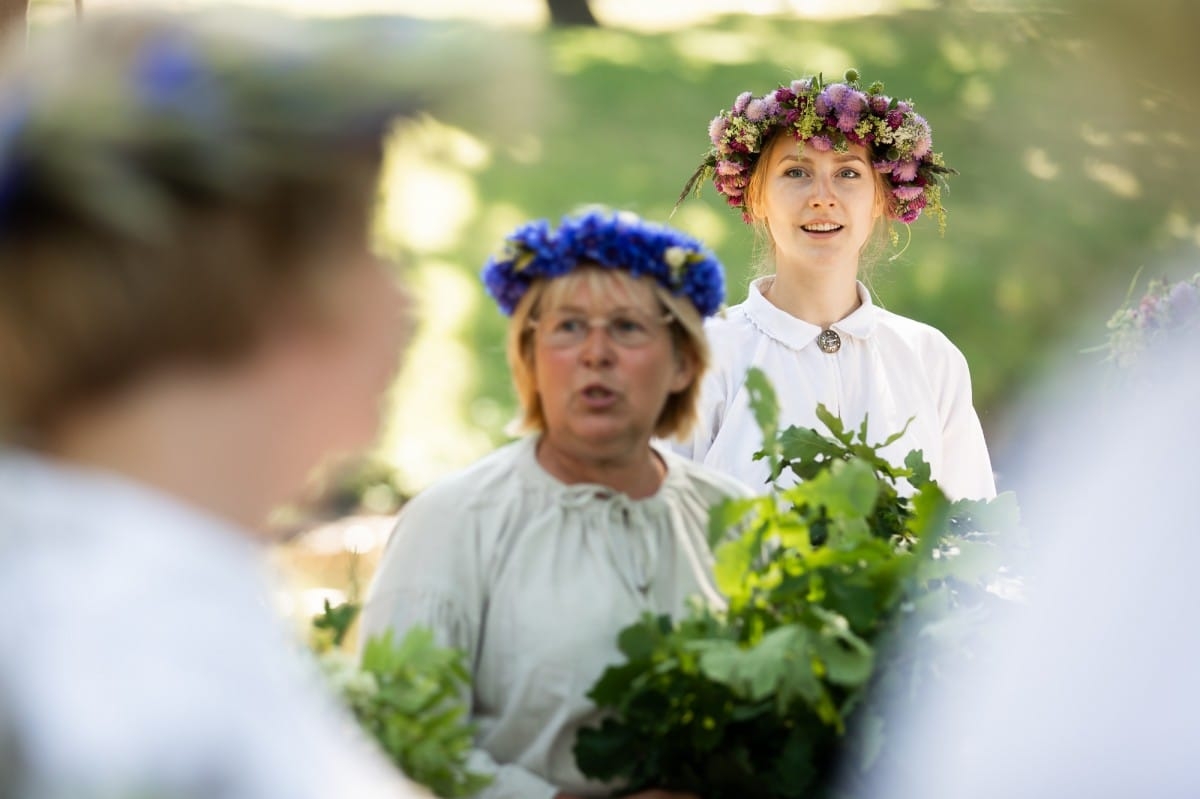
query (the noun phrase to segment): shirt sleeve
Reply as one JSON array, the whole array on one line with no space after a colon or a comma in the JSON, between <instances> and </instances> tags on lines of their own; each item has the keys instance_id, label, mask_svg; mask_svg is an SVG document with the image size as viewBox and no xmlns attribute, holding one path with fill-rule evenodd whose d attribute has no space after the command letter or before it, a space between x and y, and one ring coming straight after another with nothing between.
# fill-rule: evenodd
<instances>
[{"instance_id":1,"label":"shirt sleeve","mask_svg":"<svg viewBox=\"0 0 1200 799\"><path fill-rule=\"evenodd\" d=\"M951 500L964 499L991 499L997 495L990 458L979 419L973 406L971 382L968 364L962 353L950 343L949 347L947 377L938 400L943 427L943 469L938 478L939 484Z\"/></svg>"},{"instance_id":2,"label":"shirt sleeve","mask_svg":"<svg viewBox=\"0 0 1200 799\"><path fill-rule=\"evenodd\" d=\"M474 680L485 594L485 556L480 545L479 517L453 492L433 488L411 500L401 511L368 594L362 616L362 640L390 629L397 641L415 626L430 628L438 644L466 652L467 664ZM476 747L468 755L468 770L493 777L490 785L476 795L477 799L552 799L558 792L557 788L532 772L514 764L498 764L486 750ZM472 705L472 687L466 687L463 698L469 709Z\"/></svg>"},{"instance_id":3,"label":"shirt sleeve","mask_svg":"<svg viewBox=\"0 0 1200 799\"><path fill-rule=\"evenodd\" d=\"M661 442L664 446L694 462L703 463L720 429L724 415L726 400L725 379L717 363L715 357L702 378L700 393L697 404L697 416L696 421L689 433L683 437L667 439Z\"/></svg>"}]
</instances>

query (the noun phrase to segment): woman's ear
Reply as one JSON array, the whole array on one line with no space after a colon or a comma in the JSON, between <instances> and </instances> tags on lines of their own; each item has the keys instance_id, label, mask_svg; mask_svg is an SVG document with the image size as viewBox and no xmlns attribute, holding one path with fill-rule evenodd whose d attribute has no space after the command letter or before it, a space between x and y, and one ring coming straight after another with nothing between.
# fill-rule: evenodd
<instances>
[{"instance_id":1,"label":"woman's ear","mask_svg":"<svg viewBox=\"0 0 1200 799\"><path fill-rule=\"evenodd\" d=\"M670 393L678 393L688 388L696 378L697 370L696 358L689 348L677 348L675 359L675 369L670 386Z\"/></svg>"}]
</instances>

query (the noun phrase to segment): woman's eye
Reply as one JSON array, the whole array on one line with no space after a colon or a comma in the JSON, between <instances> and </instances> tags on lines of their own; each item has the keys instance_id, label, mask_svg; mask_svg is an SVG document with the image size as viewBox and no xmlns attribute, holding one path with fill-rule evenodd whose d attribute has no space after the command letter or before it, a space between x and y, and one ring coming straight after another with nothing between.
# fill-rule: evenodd
<instances>
[{"instance_id":1,"label":"woman's eye","mask_svg":"<svg viewBox=\"0 0 1200 799\"><path fill-rule=\"evenodd\" d=\"M620 333L638 333L646 330L646 326L641 322L635 319L623 317L617 317L610 322L612 329Z\"/></svg>"},{"instance_id":2,"label":"woman's eye","mask_svg":"<svg viewBox=\"0 0 1200 799\"><path fill-rule=\"evenodd\" d=\"M846 168L848 169L844 169L840 172L840 176L844 178L856 178L860 177L860 173L856 170L851 168Z\"/></svg>"},{"instance_id":3,"label":"woman's eye","mask_svg":"<svg viewBox=\"0 0 1200 799\"><path fill-rule=\"evenodd\" d=\"M557 332L572 333L578 332L586 327L586 322L582 318L574 317L565 317L560 319L553 325L552 329Z\"/></svg>"},{"instance_id":4,"label":"woman's eye","mask_svg":"<svg viewBox=\"0 0 1200 799\"><path fill-rule=\"evenodd\" d=\"M786 177L798 178L806 176L806 172L800 168L791 168L787 170L784 173Z\"/></svg>"}]
</instances>

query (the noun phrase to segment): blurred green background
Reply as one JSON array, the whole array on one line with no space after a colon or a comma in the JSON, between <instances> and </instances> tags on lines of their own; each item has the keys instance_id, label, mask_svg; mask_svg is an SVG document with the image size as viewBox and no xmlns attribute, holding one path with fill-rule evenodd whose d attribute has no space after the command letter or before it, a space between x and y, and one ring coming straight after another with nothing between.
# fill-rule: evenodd
<instances>
[{"instance_id":1,"label":"blurred green background","mask_svg":"<svg viewBox=\"0 0 1200 799\"><path fill-rule=\"evenodd\" d=\"M802 74L859 68L865 84L879 78L894 95L913 98L935 129L935 146L959 172L948 193L949 227L943 238L929 218L913 224L911 244L897 260L877 265L867 279L884 306L942 328L965 352L972 369L976 401L1003 483L1007 446L1019 439L1023 421L1011 409L1017 396L1065 360L1095 358L1079 350L1105 341L1104 322L1122 300L1136 270L1145 267L1144 277L1189 275L1200 267L1195 78L1198 60L1188 39L1200 26L1200 14L1191 2L1073 2L766 4L785 13L732 14L652 31L616 27L494 28L488 38L509 61L503 81L473 76L482 91L471 101L398 134L392 154L380 241L407 262L423 309L424 325L396 394L394 415L382 453L398 466L401 484L412 491L499 443L514 407L503 351L504 319L482 294L476 271L507 230L530 217L557 217L585 203L604 203L665 221L684 182L706 148L707 121L744 89L759 94ZM688 199L671 222L713 245L728 269L730 304L744 298L754 259L752 234L707 185L700 199ZM798 7L837 11L836 5L857 7L860 15L847 18L805 16Z\"/></svg>"},{"instance_id":2,"label":"blurred green background","mask_svg":"<svg viewBox=\"0 0 1200 799\"><path fill-rule=\"evenodd\" d=\"M838 77L850 66L860 70L864 83L882 80L891 94L912 99L934 127L936 147L959 172L946 197L950 224L943 238L930 218L917 221L902 256L887 252L866 278L883 306L938 326L962 348L972 368L975 398L1003 489L1010 455L1020 447L1027 420L1018 399L1069 365L1103 357L1080 350L1105 342L1105 320L1122 301L1133 277L1183 277L1200 269L1200 155L1197 144L1200 4L1187 0L591 0L599 26L550 26L547 0L241 0L272 12L318 15L378 14L449 18L428 34L447 41L436 115L398 130L391 141L378 232L379 248L400 262L421 309L422 324L392 398L390 420L374 466L345 480L339 507L352 508L363 486L388 487L390 496L409 493L483 455L501 441L515 405L503 352L505 320L482 292L477 270L510 229L531 217L557 218L582 205L601 202L665 222L680 190L707 146L707 122L742 90L759 94L806 73ZM707 185L700 198L686 200L671 222L711 244L727 267L730 304L744 299L755 259L752 233ZM133 4L182 9L207 5L210 0L84 0L84 14ZM30 26L74 14L74 0L32 0Z\"/></svg>"}]
</instances>

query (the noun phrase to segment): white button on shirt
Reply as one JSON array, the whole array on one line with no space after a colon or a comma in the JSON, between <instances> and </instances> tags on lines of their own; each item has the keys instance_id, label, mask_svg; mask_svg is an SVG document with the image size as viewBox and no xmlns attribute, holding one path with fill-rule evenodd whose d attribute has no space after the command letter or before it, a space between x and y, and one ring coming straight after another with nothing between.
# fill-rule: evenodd
<instances>
[{"instance_id":1,"label":"white button on shirt","mask_svg":"<svg viewBox=\"0 0 1200 799\"><path fill-rule=\"evenodd\" d=\"M992 498L996 492L989 456L972 400L969 371L963 355L941 332L931 326L891 313L874 305L864 285L858 284L861 307L830 327L839 334L841 345L836 353L823 353L816 341L823 329L794 317L771 303L763 294L774 277L764 277L752 283L747 300L708 322L705 329L713 352L713 365L703 383L699 423L689 438L672 446L692 459L736 477L754 487L762 487L769 477L766 462L751 459L762 446L761 434L750 410L744 380L750 366L761 368L771 380L779 400L781 429L793 425L825 430L814 412L820 402L850 426L857 427L866 417L869 442L878 443L909 426L904 436L880 452L892 462L901 465L910 450L921 449L934 477L951 498Z\"/></svg>"}]
</instances>

